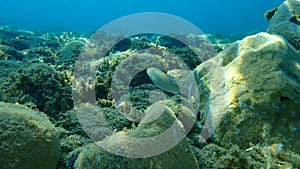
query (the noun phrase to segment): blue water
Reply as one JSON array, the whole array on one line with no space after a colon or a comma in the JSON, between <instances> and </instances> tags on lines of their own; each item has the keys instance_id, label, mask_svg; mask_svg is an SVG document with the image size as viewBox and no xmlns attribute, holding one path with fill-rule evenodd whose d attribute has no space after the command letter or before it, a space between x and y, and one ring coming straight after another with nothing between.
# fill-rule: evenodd
<instances>
[{"instance_id":1,"label":"blue water","mask_svg":"<svg viewBox=\"0 0 300 169\"><path fill-rule=\"evenodd\" d=\"M194 24L200 29L205 32L233 34L241 34L258 31L265 31L268 24L263 15L266 10L276 7L284 1L282 0L193 0L111 0L107 1L95 0L0 0L0 25L8 25L15 28L30 29L47 31L56 30L65 30L81 32L97 30L106 24L118 18L131 14L142 12L160 12L172 14L183 18Z\"/></svg>"}]
</instances>

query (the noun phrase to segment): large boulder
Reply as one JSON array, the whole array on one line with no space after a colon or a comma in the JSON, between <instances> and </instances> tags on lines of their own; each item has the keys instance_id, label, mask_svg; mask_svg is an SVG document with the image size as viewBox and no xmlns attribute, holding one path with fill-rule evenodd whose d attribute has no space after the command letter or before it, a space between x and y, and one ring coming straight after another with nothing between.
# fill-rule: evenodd
<instances>
[{"instance_id":1,"label":"large boulder","mask_svg":"<svg viewBox=\"0 0 300 169\"><path fill-rule=\"evenodd\" d=\"M299 112L300 102L300 55L287 41L279 36L271 35L267 33L260 33L245 38L237 42L226 50L222 52L215 58L197 67L195 71L196 75L203 78L198 78L201 89L200 91L208 91L210 95L200 94L203 103L200 104L200 110L204 115L201 117L207 117L207 129L212 135L212 140L225 147L229 147L234 144L236 144L245 150L250 147L251 143L268 145L275 144L284 149L288 149L297 153L300 153L300 147L299 142L300 116ZM220 67L213 67L214 64Z\"/></svg>"},{"instance_id":2,"label":"large boulder","mask_svg":"<svg viewBox=\"0 0 300 169\"><path fill-rule=\"evenodd\" d=\"M89 169L97 168L101 169L124 168L133 168L137 169L150 168L161 168L170 169L177 168L196 169L198 168L198 164L187 138L184 138L185 134L184 131L183 120L181 123L176 117L174 111L167 106L160 107L163 105L169 105L169 103L163 102L159 102L149 108L145 116L136 129L127 129L125 128L121 131L117 132L101 141L95 142L98 144L92 144L85 147L78 156L74 168L78 169L82 168ZM183 113L192 116L191 111L187 108L182 108Z\"/></svg>"},{"instance_id":3,"label":"large boulder","mask_svg":"<svg viewBox=\"0 0 300 169\"><path fill-rule=\"evenodd\" d=\"M0 102L0 138L1 142L0 147L0 165L2 169L14 169L18 168L27 169L55 169L60 155L60 143L54 125L52 124L44 113L32 110L23 106L12 104Z\"/></svg>"},{"instance_id":4,"label":"large boulder","mask_svg":"<svg viewBox=\"0 0 300 169\"><path fill-rule=\"evenodd\" d=\"M288 41L290 43L297 49L299 50L300 48L300 17L300 1L296 0L285 0L277 9L270 10L266 12L265 16L269 19L270 19L270 24L267 30L267 32L284 36Z\"/></svg>"}]
</instances>

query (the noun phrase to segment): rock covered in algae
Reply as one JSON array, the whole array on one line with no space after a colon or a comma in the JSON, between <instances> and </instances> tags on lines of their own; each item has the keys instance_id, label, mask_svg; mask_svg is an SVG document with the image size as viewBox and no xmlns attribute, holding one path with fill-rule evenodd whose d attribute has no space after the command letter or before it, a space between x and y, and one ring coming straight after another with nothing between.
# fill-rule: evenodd
<instances>
[{"instance_id":1,"label":"rock covered in algae","mask_svg":"<svg viewBox=\"0 0 300 169\"><path fill-rule=\"evenodd\" d=\"M7 61L3 60L5 61L0 61L0 68L8 71L5 73L1 73L0 90L4 92L0 95L0 100L5 102L16 103L24 104L38 109L42 111L51 117L57 117L59 112L64 112L72 108L73 104L71 97L71 89L70 82L66 79L66 75L63 74L57 71L51 66L47 64L42 63L38 63L28 64L20 62Z\"/></svg>"},{"instance_id":2,"label":"rock covered in algae","mask_svg":"<svg viewBox=\"0 0 300 169\"><path fill-rule=\"evenodd\" d=\"M137 86L146 82L150 83L149 78L144 70L151 67L155 67L167 72L168 70L179 69L193 69L204 60L215 55L215 52L213 46L209 41L207 37L203 35L172 35L175 37L167 36L160 36L153 34L148 34L150 35L140 37L138 36L123 39L110 50L104 53L93 48L95 47L84 49L80 55L83 58L79 64L78 63L75 69L74 84L74 89L73 93L77 99L78 94L82 97L78 97L78 103L85 102L85 95L95 91L96 98L99 99L99 102L102 107L111 107L113 98L117 96L112 95L112 90L122 91L129 86ZM93 74L86 69L86 66L91 66L96 72L96 84L85 75ZM189 47L183 43L191 44L195 47ZM98 56L98 58L89 60L85 58L93 58L94 56ZM98 47L106 46L101 44ZM114 87L112 89L112 82Z\"/></svg>"},{"instance_id":3,"label":"rock covered in algae","mask_svg":"<svg viewBox=\"0 0 300 169\"><path fill-rule=\"evenodd\" d=\"M258 144L256 145L251 145L251 147L247 149L242 149L238 147L240 146L234 145L230 146L229 148L225 148L215 144L211 143L200 149L196 151L196 155L199 163L199 167L202 169L215 168L298 168L300 163L299 155L289 151L284 151L281 144L263 145ZM212 153L214 154L212 157Z\"/></svg>"},{"instance_id":4,"label":"rock covered in algae","mask_svg":"<svg viewBox=\"0 0 300 169\"><path fill-rule=\"evenodd\" d=\"M212 143L207 145L201 149L199 149L198 156L199 166L201 169L216 168L263 168L266 166L264 162L264 158L263 154L259 153L259 150L253 148L253 151L245 151L241 150L238 146L234 145L227 149ZM211 154L214 153L214 155Z\"/></svg>"},{"instance_id":5,"label":"rock covered in algae","mask_svg":"<svg viewBox=\"0 0 300 169\"><path fill-rule=\"evenodd\" d=\"M268 15L272 14L272 17L269 16L270 20L270 24L268 28L267 32L284 36L296 49L300 49L300 40L299 42L300 36L300 24L299 26L300 20L300 1L296 0L286 0L276 9L268 12L267 11Z\"/></svg>"},{"instance_id":6,"label":"rock covered in algae","mask_svg":"<svg viewBox=\"0 0 300 169\"><path fill-rule=\"evenodd\" d=\"M18 168L29 169L37 168L42 169L55 169L59 158L60 152L60 145L54 125L52 124L44 113L32 110L28 108L21 106L2 102L0 105L0 119L1 123L0 130L0 136L1 140L0 149L0 164L1 168L6 169L14 169Z\"/></svg>"},{"instance_id":7,"label":"rock covered in algae","mask_svg":"<svg viewBox=\"0 0 300 169\"><path fill-rule=\"evenodd\" d=\"M201 95L209 104L201 104L200 110L210 109L206 116L213 124L208 128L213 129L213 140L222 146L229 147L233 144L236 144L242 148L249 148L249 143L270 145L275 143L282 144L284 149L288 149L297 153L300 153L299 140L300 142L299 132L300 124L299 120L300 94L300 55L286 40L280 37L266 33L260 33L255 35L246 37L242 40L237 42L229 48L221 53L210 62L222 61L220 67L215 70L215 75L211 75L206 74L204 65L200 65L196 70L196 75L205 75L199 81L200 87L206 86L206 90L210 92L210 95ZM219 77L218 79L212 78L215 76Z\"/></svg>"},{"instance_id":8,"label":"rock covered in algae","mask_svg":"<svg viewBox=\"0 0 300 169\"><path fill-rule=\"evenodd\" d=\"M149 168L164 168L168 169L179 168L185 168L194 169L198 168L198 163L186 138L177 141L176 138L180 138L180 136L184 135L184 129L182 123L178 121L174 113L170 108L166 108L163 112L153 112L153 114L147 114L137 128L133 129L125 129L122 131L118 132L107 138L95 144L87 145L79 155L74 167L77 169L82 168L90 169L97 168L103 168L107 169L114 168L134 168L138 169ZM164 132L173 125L178 126L172 129L172 134L162 138L166 140L155 140L159 137L154 137L160 134L165 134ZM171 142L176 142L175 146L167 151L163 151ZM160 150L161 147L162 152L150 157L148 155ZM145 157L135 158L127 158L142 154L144 153ZM184 109L186 114L188 114L188 109ZM149 139L152 141L143 141L143 139ZM115 155L120 154L127 156L126 157ZM157 114L161 115L157 118L155 118ZM138 141L134 140L136 139L141 139ZM100 147L105 147L105 150ZM105 151L107 150L112 152Z\"/></svg>"}]
</instances>

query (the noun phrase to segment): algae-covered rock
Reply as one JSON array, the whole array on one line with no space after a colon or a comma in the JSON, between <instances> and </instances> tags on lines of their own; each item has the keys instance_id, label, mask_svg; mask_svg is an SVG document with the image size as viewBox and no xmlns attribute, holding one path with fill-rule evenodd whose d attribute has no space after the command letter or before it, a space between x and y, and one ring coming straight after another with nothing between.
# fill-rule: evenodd
<instances>
[{"instance_id":1,"label":"algae-covered rock","mask_svg":"<svg viewBox=\"0 0 300 169\"><path fill-rule=\"evenodd\" d=\"M57 127L61 127L66 130L67 130L69 135L76 134L83 136L86 136L86 134L82 128L82 127L77 117L76 113L77 112L73 109L64 113L60 113L58 118L53 122Z\"/></svg>"},{"instance_id":2,"label":"algae-covered rock","mask_svg":"<svg viewBox=\"0 0 300 169\"><path fill-rule=\"evenodd\" d=\"M204 147L203 148L198 150L198 157L199 167L203 169L214 168L264 168L266 165L263 154L261 154L259 150L253 148L253 150L249 151L241 150L238 146L234 145L227 149L227 148L222 147L215 144L209 144Z\"/></svg>"},{"instance_id":3,"label":"algae-covered rock","mask_svg":"<svg viewBox=\"0 0 300 169\"><path fill-rule=\"evenodd\" d=\"M282 144L284 148L299 153L300 148L299 146L300 136L299 138L300 118L299 112L300 102L300 54L283 38L265 33L261 33L245 38L219 54L215 61L221 61L221 67L216 69L215 74L219 79L213 78L213 74L209 76L205 75L205 69L202 64L196 69L195 73L204 75L202 79L199 79L199 83L209 91L211 95L200 95L210 104L201 104L201 110L209 109L207 117L212 123L211 129L215 129L212 137L214 141L226 147L236 144L242 148L248 148L250 143L259 144Z\"/></svg>"},{"instance_id":4,"label":"algae-covered rock","mask_svg":"<svg viewBox=\"0 0 300 169\"><path fill-rule=\"evenodd\" d=\"M275 10L272 11L271 16L267 17L270 18L270 24L268 28L267 32L284 36L296 49L300 49L300 1L296 0L286 0L274 11ZM270 15L269 11L267 15L269 15Z\"/></svg>"},{"instance_id":5,"label":"algae-covered rock","mask_svg":"<svg viewBox=\"0 0 300 169\"><path fill-rule=\"evenodd\" d=\"M112 107L112 100L118 98L111 92L117 91L122 95L125 87L126 89L130 86L133 87L146 83L151 83L145 70L148 68L153 67L159 68L167 73L168 70L179 69L183 69L188 70L193 69L204 60L213 56L216 54L214 50L213 46L205 35L195 35L191 34L187 35L175 34L171 36L162 36L154 34L147 34L145 35L139 35L121 40L110 50L98 50L93 47L89 47L81 51L77 62L75 67L74 80L74 97L78 103L85 102L86 95L95 92L96 97L102 107ZM93 74L96 72L96 81L94 86L94 79L85 76ZM87 66L92 68L94 71L90 72L87 70ZM98 48L105 46L101 43ZM193 47L187 46L192 45Z\"/></svg>"},{"instance_id":6,"label":"algae-covered rock","mask_svg":"<svg viewBox=\"0 0 300 169\"><path fill-rule=\"evenodd\" d=\"M73 67L78 56L84 44L84 42L83 41L75 40L65 44L64 45L61 49L57 51L55 58L54 56L55 62L54 64L58 66L58 70L69 70Z\"/></svg>"},{"instance_id":7,"label":"algae-covered rock","mask_svg":"<svg viewBox=\"0 0 300 169\"><path fill-rule=\"evenodd\" d=\"M23 57L21 53L20 55L20 52L13 48L14 47L4 45L0 45L0 60L22 60L24 56Z\"/></svg>"},{"instance_id":8,"label":"algae-covered rock","mask_svg":"<svg viewBox=\"0 0 300 169\"><path fill-rule=\"evenodd\" d=\"M57 168L66 168L64 167L70 168L74 165L75 161L77 158L77 156L81 149L83 149L84 146L89 144L93 141L88 138L75 134L71 135L68 136L69 133L65 132L67 133L62 133L61 137L63 137L64 138L60 138L61 148L61 153L59 162L57 166Z\"/></svg>"},{"instance_id":9,"label":"algae-covered rock","mask_svg":"<svg viewBox=\"0 0 300 169\"><path fill-rule=\"evenodd\" d=\"M88 169L96 169L94 168L103 169L130 169L125 158L121 156L115 155L106 151L105 150L94 143L93 143L84 147L81 151L73 167L76 169L83 169L81 168Z\"/></svg>"},{"instance_id":10,"label":"algae-covered rock","mask_svg":"<svg viewBox=\"0 0 300 169\"><path fill-rule=\"evenodd\" d=\"M0 165L2 169L17 169L15 168L30 169L36 168L43 169L55 169L59 158L60 152L60 145L54 125L52 124L44 113L32 110L28 108L22 106L6 103L0 103L0 119L1 123L0 128L0 138L1 142L0 147Z\"/></svg>"},{"instance_id":11,"label":"algae-covered rock","mask_svg":"<svg viewBox=\"0 0 300 169\"><path fill-rule=\"evenodd\" d=\"M97 142L95 144L87 146L79 155L75 165L76 169L84 168L88 169L99 168L103 168L107 169L114 168L133 168L137 169L150 168L167 168L165 169L182 168L191 169L198 168L198 163L186 138L185 139L184 127L181 122L177 119L174 112L170 108L166 107L162 109L161 105L154 105L146 114L137 128L133 129L123 129L123 131L117 132L101 141ZM189 114L188 109L183 109L185 114ZM160 103L168 104L164 102L158 102ZM156 112L150 112L151 109Z\"/></svg>"},{"instance_id":12,"label":"algae-covered rock","mask_svg":"<svg viewBox=\"0 0 300 169\"><path fill-rule=\"evenodd\" d=\"M83 129L77 117L76 113L77 112L73 109L64 113L60 113L60 114L59 118L55 119L53 122L56 127L59 136L61 148L61 152L60 159L58 164L58 168L66 168L62 166L67 166L67 167L71 165L75 162L74 159L75 157L73 156L75 148L76 149L78 149L88 144L93 142L88 136Z\"/></svg>"},{"instance_id":13,"label":"algae-covered rock","mask_svg":"<svg viewBox=\"0 0 300 169\"><path fill-rule=\"evenodd\" d=\"M248 149L240 149L238 145L233 145L227 148L222 147L218 145L212 143L207 145L201 149L196 149L196 155L199 163L199 167L204 169L211 168L299 168L300 162L300 156L290 151L284 151L281 144L263 145L259 144L255 145L251 145Z\"/></svg>"},{"instance_id":14,"label":"algae-covered rock","mask_svg":"<svg viewBox=\"0 0 300 169\"><path fill-rule=\"evenodd\" d=\"M5 67L15 67L10 69L14 71L7 72L1 76L2 80L1 79L0 89L2 92L0 95L0 100L7 102L24 104L28 105L32 105L31 107L37 108L52 117L57 117L59 112L64 112L72 108L73 104L71 97L71 87L65 75L57 71L51 66L47 64L40 63L28 64L19 62L17 63L6 61L0 61L0 67L7 70L9 69Z\"/></svg>"},{"instance_id":15,"label":"algae-covered rock","mask_svg":"<svg viewBox=\"0 0 300 169\"><path fill-rule=\"evenodd\" d=\"M120 96L123 95L129 86L136 86L140 85L144 83L152 83L147 74L145 70L150 67L155 67L160 68L163 70L172 70L177 68L188 69L185 63L178 57L165 49L154 49L141 54L141 53L135 51L130 50L113 54L111 56L105 57L95 61L88 61L90 62L83 61L76 66L75 78L77 76L79 77L74 79L73 84L74 86L73 95L78 103L86 101L87 96L94 91L97 99L99 99L102 107L111 107L112 103L107 103L115 98L118 103ZM86 65L91 65L96 70L97 68L96 78L97 80L95 86L92 80L88 78L90 77L85 77L87 74L90 75L92 74L86 70ZM151 54L151 52L162 52L164 55ZM87 78L84 80L82 79Z\"/></svg>"}]
</instances>

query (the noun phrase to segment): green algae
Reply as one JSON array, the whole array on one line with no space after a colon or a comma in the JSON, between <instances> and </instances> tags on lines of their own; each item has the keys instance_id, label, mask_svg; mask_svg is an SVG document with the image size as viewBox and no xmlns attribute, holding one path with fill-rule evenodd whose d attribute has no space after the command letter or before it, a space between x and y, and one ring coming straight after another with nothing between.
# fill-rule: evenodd
<instances>
[{"instance_id":1,"label":"green algae","mask_svg":"<svg viewBox=\"0 0 300 169\"><path fill-rule=\"evenodd\" d=\"M0 147L0 162L1 168L6 169L13 169L17 168L30 169L34 168L47 169L55 169L59 159L60 151L60 142L56 132L56 128L51 123L48 118L44 113L32 110L24 106L0 102L0 122L1 120L0 133L1 142Z\"/></svg>"},{"instance_id":2,"label":"green algae","mask_svg":"<svg viewBox=\"0 0 300 169\"><path fill-rule=\"evenodd\" d=\"M28 65L23 63L18 66L19 68L15 71L9 71L7 75L2 76L3 83L0 84L0 88L3 92L0 98L0 100L7 102L23 104L29 104L35 108L39 109L47 114L52 117L57 117L59 112L64 112L72 108L73 104L71 98L71 88L70 84L66 79L65 75L61 74L49 65L41 63L30 64ZM10 64L9 67L13 67L14 64L10 62L4 62ZM4 66L6 64L1 64Z\"/></svg>"}]
</instances>

